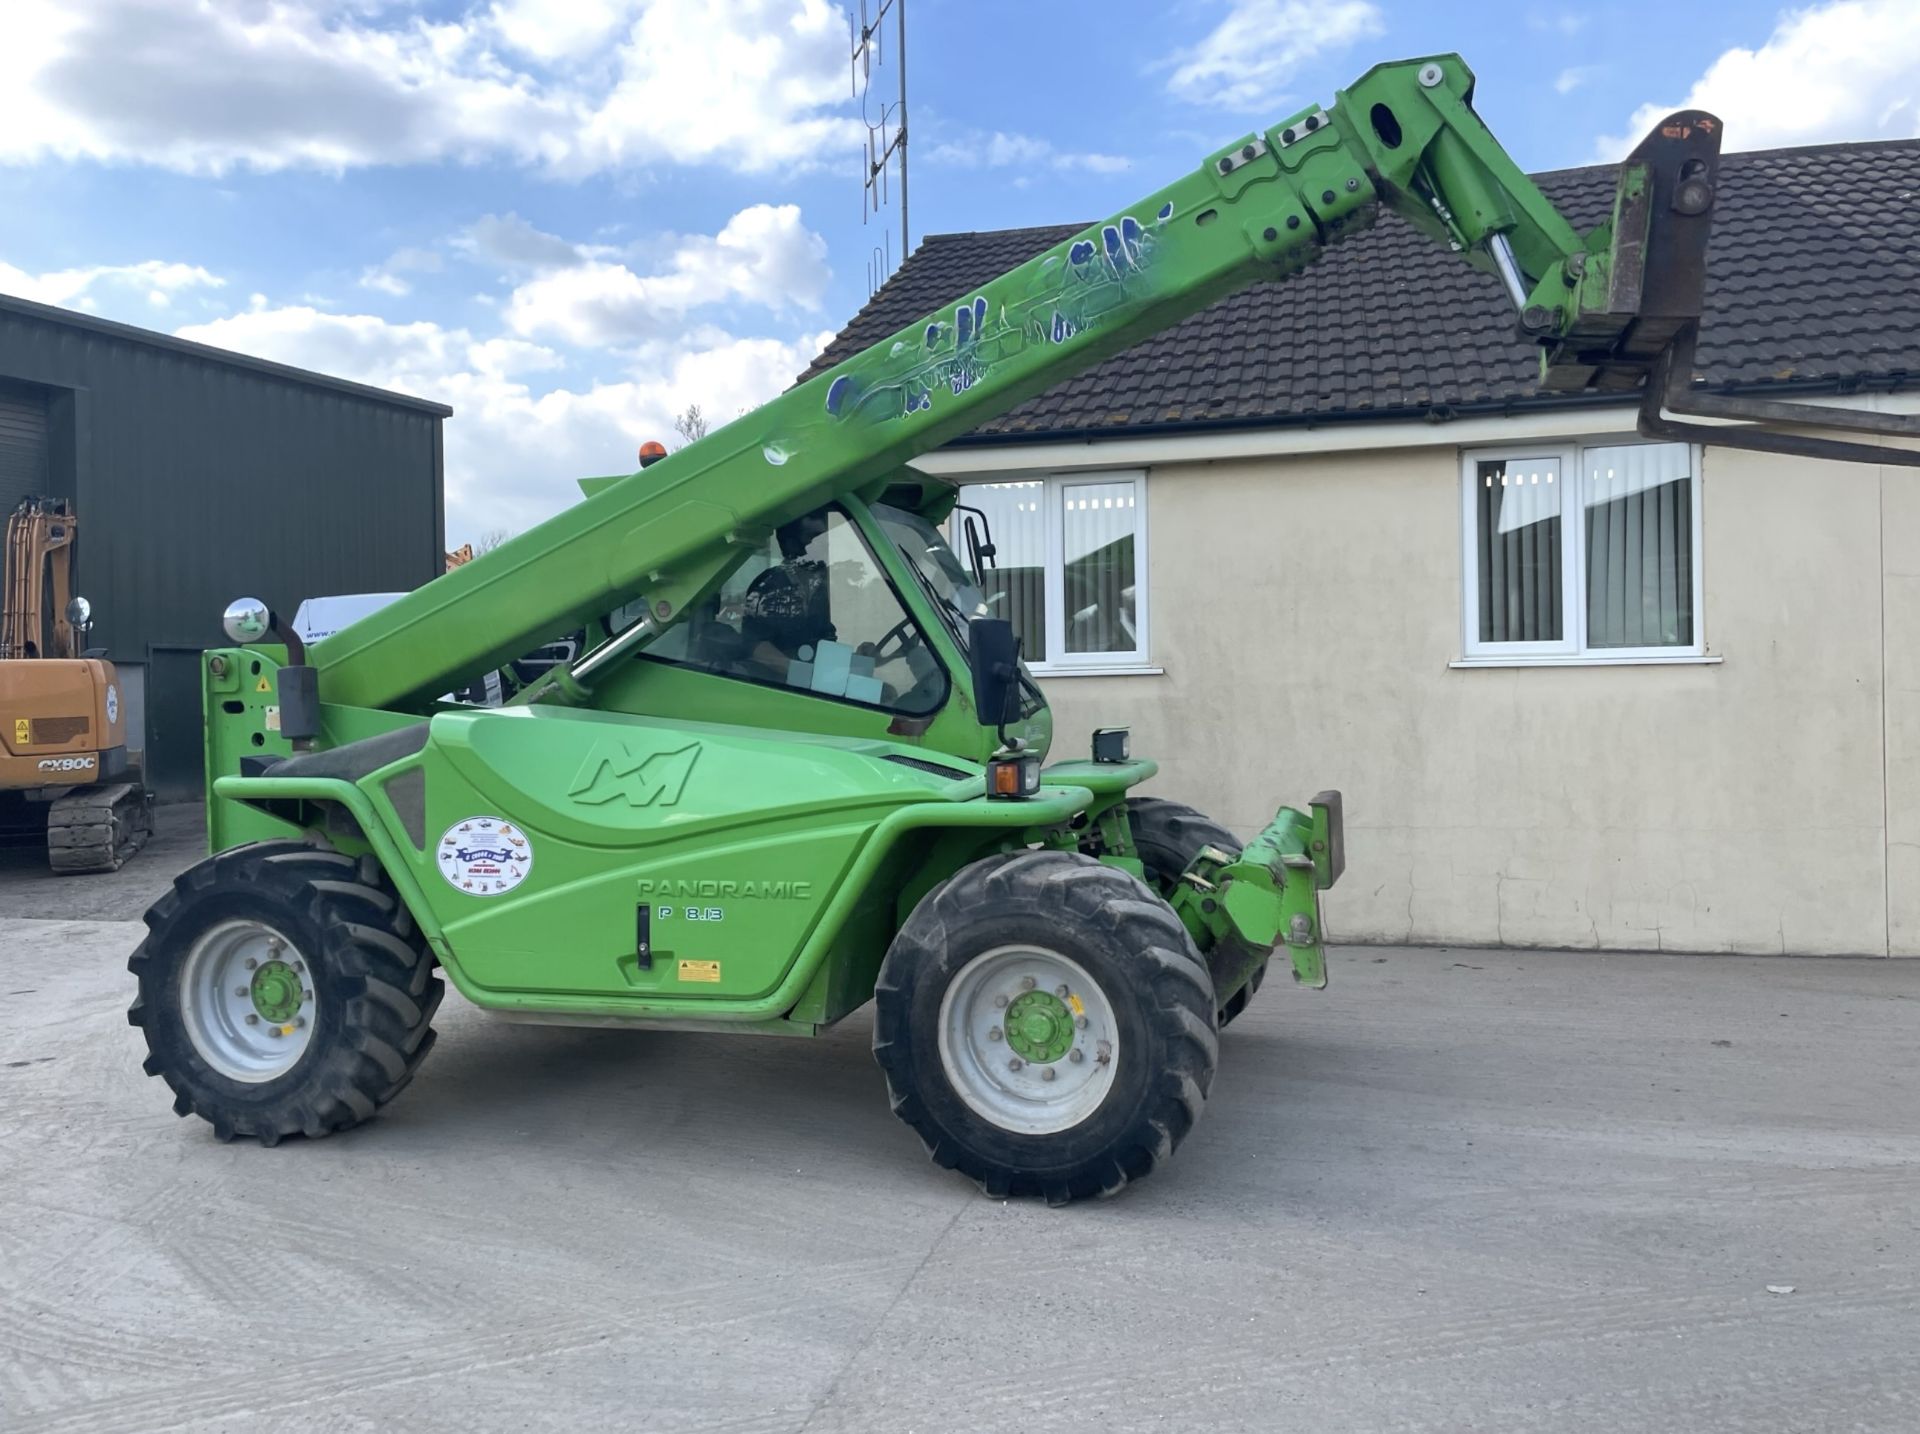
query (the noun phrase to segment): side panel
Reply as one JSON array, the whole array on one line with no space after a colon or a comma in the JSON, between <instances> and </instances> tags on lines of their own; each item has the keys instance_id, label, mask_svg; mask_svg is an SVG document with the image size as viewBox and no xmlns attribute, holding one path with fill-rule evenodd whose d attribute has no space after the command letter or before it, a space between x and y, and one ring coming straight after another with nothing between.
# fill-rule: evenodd
<instances>
[{"instance_id":1,"label":"side panel","mask_svg":"<svg viewBox=\"0 0 1920 1434\"><path fill-rule=\"evenodd\" d=\"M213 854L252 841L302 839L302 827L246 803L219 797L212 787L217 779L241 775L246 758L281 759L292 755L291 746L279 731L277 673L286 653L277 646L223 649L200 653L201 719L204 731L208 850ZM327 706L322 710L323 748L331 748L407 725L419 719L378 711ZM329 830L327 837L345 850L362 850L349 831Z\"/></svg>"},{"instance_id":2,"label":"side panel","mask_svg":"<svg viewBox=\"0 0 1920 1434\"><path fill-rule=\"evenodd\" d=\"M0 788L13 789L86 784L100 779L101 753L124 747L124 717L111 665L94 660L14 659L0 661Z\"/></svg>"},{"instance_id":3,"label":"side panel","mask_svg":"<svg viewBox=\"0 0 1920 1434\"><path fill-rule=\"evenodd\" d=\"M787 973L861 846L890 810L928 797L928 781L911 770L838 746L759 737L735 729L649 722L595 713L523 708L439 715L426 751L424 844L414 850L417 880L461 975L481 990L585 997L737 1001L769 994Z\"/></svg>"}]
</instances>

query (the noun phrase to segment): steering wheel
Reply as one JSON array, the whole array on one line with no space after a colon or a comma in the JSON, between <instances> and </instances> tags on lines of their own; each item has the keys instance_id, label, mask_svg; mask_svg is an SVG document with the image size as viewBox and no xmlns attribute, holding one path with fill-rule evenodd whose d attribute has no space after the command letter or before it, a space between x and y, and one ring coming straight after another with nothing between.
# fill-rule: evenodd
<instances>
[{"instance_id":1,"label":"steering wheel","mask_svg":"<svg viewBox=\"0 0 1920 1434\"><path fill-rule=\"evenodd\" d=\"M917 639L918 634L917 625L910 615L890 628L876 641L861 644L856 650L861 656L871 656L877 665L884 665L902 658L911 645L907 638L907 632L912 631ZM891 651L887 650L889 644L897 641L897 646Z\"/></svg>"}]
</instances>

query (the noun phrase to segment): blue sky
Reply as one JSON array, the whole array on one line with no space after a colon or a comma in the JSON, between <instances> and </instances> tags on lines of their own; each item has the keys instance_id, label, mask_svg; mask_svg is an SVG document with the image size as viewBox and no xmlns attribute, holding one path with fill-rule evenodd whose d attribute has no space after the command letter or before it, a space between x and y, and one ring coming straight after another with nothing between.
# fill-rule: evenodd
<instances>
[{"instance_id":1,"label":"blue sky","mask_svg":"<svg viewBox=\"0 0 1920 1434\"><path fill-rule=\"evenodd\" d=\"M0 289L448 401L449 541L527 525L572 499L574 476L619 470L690 401L722 419L772 395L866 298L869 248L899 231L891 211L863 226L855 158L861 132L848 84L846 7L821 0L438 0L8 0L9 47L0 58ZM1698 102L1721 112L1733 148L1920 133L1920 5L1910 0L1822 0L1790 9L1744 0L1706 5L1417 4L1407 0L1176 0L1091 7L1032 0L908 0L913 234L1091 219L1126 205L1234 135L1322 99L1378 60L1457 49L1479 73L1478 109L1524 166L1538 170L1617 156L1657 110Z\"/></svg>"}]
</instances>

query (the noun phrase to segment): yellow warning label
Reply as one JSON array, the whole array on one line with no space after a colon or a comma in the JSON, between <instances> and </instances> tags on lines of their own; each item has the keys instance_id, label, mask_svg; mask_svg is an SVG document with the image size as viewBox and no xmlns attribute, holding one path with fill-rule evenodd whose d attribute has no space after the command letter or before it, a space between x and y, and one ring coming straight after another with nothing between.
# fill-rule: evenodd
<instances>
[{"instance_id":1,"label":"yellow warning label","mask_svg":"<svg viewBox=\"0 0 1920 1434\"><path fill-rule=\"evenodd\" d=\"M716 960L683 960L678 961L678 979L682 981L716 983L721 980L721 963Z\"/></svg>"},{"instance_id":2,"label":"yellow warning label","mask_svg":"<svg viewBox=\"0 0 1920 1434\"><path fill-rule=\"evenodd\" d=\"M1085 1015L1085 1006L1080 996L1076 993L1069 993L1067 1000L1076 1018Z\"/></svg>"},{"instance_id":3,"label":"yellow warning label","mask_svg":"<svg viewBox=\"0 0 1920 1434\"><path fill-rule=\"evenodd\" d=\"M30 744L30 724L28 719L22 718L14 720L14 740L17 747L25 746Z\"/></svg>"},{"instance_id":4,"label":"yellow warning label","mask_svg":"<svg viewBox=\"0 0 1920 1434\"><path fill-rule=\"evenodd\" d=\"M255 689L257 693L268 693L272 690L268 678L263 674L259 679Z\"/></svg>"}]
</instances>

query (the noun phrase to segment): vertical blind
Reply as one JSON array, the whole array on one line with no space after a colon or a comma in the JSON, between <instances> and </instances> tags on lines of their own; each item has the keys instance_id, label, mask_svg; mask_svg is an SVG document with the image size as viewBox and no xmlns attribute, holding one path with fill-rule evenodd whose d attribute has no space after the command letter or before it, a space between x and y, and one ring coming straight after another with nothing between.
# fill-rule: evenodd
<instances>
[{"instance_id":1,"label":"vertical blind","mask_svg":"<svg viewBox=\"0 0 1920 1434\"><path fill-rule=\"evenodd\" d=\"M1069 485L1063 491L1063 532L1065 568L1066 650L1072 653L1132 653L1139 647L1135 625L1135 534L1138 522L1135 485L1130 482Z\"/></svg>"},{"instance_id":2,"label":"vertical blind","mask_svg":"<svg viewBox=\"0 0 1920 1434\"><path fill-rule=\"evenodd\" d=\"M1042 661L1047 655L1045 617L1046 516L1045 509L1046 484L1038 481L968 485L962 500L987 515L996 552L995 565L986 572L983 590L990 615L1010 620L1028 661ZM966 515L956 513L953 526L957 531Z\"/></svg>"},{"instance_id":3,"label":"vertical blind","mask_svg":"<svg viewBox=\"0 0 1920 1434\"><path fill-rule=\"evenodd\" d=\"M1588 647L1599 648L1687 646L1694 642L1691 450L1686 445L1662 444L1589 449L1583 455L1587 579L1586 612Z\"/></svg>"},{"instance_id":4,"label":"vertical blind","mask_svg":"<svg viewBox=\"0 0 1920 1434\"><path fill-rule=\"evenodd\" d=\"M1564 489L1557 457L1482 461L1477 465L1476 502L1479 637L1482 642L1541 642L1562 640L1564 628L1562 597L1562 506Z\"/></svg>"}]
</instances>

